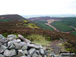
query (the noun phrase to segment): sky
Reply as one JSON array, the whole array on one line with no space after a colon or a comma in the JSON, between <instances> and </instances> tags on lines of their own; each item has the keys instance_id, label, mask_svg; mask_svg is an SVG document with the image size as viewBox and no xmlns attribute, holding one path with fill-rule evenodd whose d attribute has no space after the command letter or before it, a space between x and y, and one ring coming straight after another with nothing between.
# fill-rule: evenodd
<instances>
[{"instance_id":1,"label":"sky","mask_svg":"<svg viewBox=\"0 0 76 57\"><path fill-rule=\"evenodd\" d=\"M7 14L14 14L27 15L49 15L54 14L52 15L57 14L76 14L76 0L0 0L0 15Z\"/></svg>"}]
</instances>

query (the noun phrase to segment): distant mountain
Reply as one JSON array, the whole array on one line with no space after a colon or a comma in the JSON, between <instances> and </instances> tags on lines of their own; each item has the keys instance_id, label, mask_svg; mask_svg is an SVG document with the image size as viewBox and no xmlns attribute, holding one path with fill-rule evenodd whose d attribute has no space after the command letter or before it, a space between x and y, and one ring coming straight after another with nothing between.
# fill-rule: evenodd
<instances>
[{"instance_id":1,"label":"distant mountain","mask_svg":"<svg viewBox=\"0 0 76 57\"><path fill-rule=\"evenodd\" d=\"M38 21L41 20L39 21L44 20L54 19L58 20L56 19L60 20L58 19L63 19L63 17L55 17L46 16L42 17L32 17L27 19L34 21Z\"/></svg>"},{"instance_id":2,"label":"distant mountain","mask_svg":"<svg viewBox=\"0 0 76 57\"><path fill-rule=\"evenodd\" d=\"M51 18L48 16L44 16L46 17L34 17L28 18L33 21L38 20L47 20Z\"/></svg>"}]
</instances>

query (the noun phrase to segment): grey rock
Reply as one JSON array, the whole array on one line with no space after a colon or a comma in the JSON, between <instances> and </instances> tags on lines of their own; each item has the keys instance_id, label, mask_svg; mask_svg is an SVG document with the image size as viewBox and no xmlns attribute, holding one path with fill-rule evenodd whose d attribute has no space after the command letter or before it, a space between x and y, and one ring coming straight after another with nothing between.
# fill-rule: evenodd
<instances>
[{"instance_id":1,"label":"grey rock","mask_svg":"<svg viewBox=\"0 0 76 57\"><path fill-rule=\"evenodd\" d=\"M32 57L39 57L39 56L35 51L32 55Z\"/></svg>"},{"instance_id":2,"label":"grey rock","mask_svg":"<svg viewBox=\"0 0 76 57\"><path fill-rule=\"evenodd\" d=\"M22 46L27 45L25 42L20 42L19 44Z\"/></svg>"},{"instance_id":3,"label":"grey rock","mask_svg":"<svg viewBox=\"0 0 76 57\"><path fill-rule=\"evenodd\" d=\"M24 50L23 53L28 55L28 51L26 50Z\"/></svg>"},{"instance_id":4,"label":"grey rock","mask_svg":"<svg viewBox=\"0 0 76 57\"><path fill-rule=\"evenodd\" d=\"M19 39L15 40L19 43L22 41Z\"/></svg>"},{"instance_id":5,"label":"grey rock","mask_svg":"<svg viewBox=\"0 0 76 57\"><path fill-rule=\"evenodd\" d=\"M22 50L18 50L18 56L24 56L25 55Z\"/></svg>"},{"instance_id":6,"label":"grey rock","mask_svg":"<svg viewBox=\"0 0 76 57\"><path fill-rule=\"evenodd\" d=\"M18 34L18 37L27 43L31 43L31 41L23 37L22 35Z\"/></svg>"},{"instance_id":7,"label":"grey rock","mask_svg":"<svg viewBox=\"0 0 76 57\"><path fill-rule=\"evenodd\" d=\"M4 55L0 54L0 57L4 57Z\"/></svg>"},{"instance_id":8,"label":"grey rock","mask_svg":"<svg viewBox=\"0 0 76 57\"><path fill-rule=\"evenodd\" d=\"M25 50L29 47L26 45L25 45L20 49Z\"/></svg>"},{"instance_id":9,"label":"grey rock","mask_svg":"<svg viewBox=\"0 0 76 57\"><path fill-rule=\"evenodd\" d=\"M8 46L13 45L11 44L17 43L16 39L13 40L8 42Z\"/></svg>"},{"instance_id":10,"label":"grey rock","mask_svg":"<svg viewBox=\"0 0 76 57\"><path fill-rule=\"evenodd\" d=\"M26 56L20 56L23 57L28 57Z\"/></svg>"},{"instance_id":11,"label":"grey rock","mask_svg":"<svg viewBox=\"0 0 76 57\"><path fill-rule=\"evenodd\" d=\"M5 38L1 33L0 35L0 39L5 39Z\"/></svg>"},{"instance_id":12,"label":"grey rock","mask_svg":"<svg viewBox=\"0 0 76 57\"><path fill-rule=\"evenodd\" d=\"M28 54L32 55L35 51L35 48L31 48L28 52Z\"/></svg>"},{"instance_id":13,"label":"grey rock","mask_svg":"<svg viewBox=\"0 0 76 57\"><path fill-rule=\"evenodd\" d=\"M29 47L37 48L38 49L42 48L41 45L33 44L28 44Z\"/></svg>"},{"instance_id":14,"label":"grey rock","mask_svg":"<svg viewBox=\"0 0 76 57\"><path fill-rule=\"evenodd\" d=\"M4 56L12 56L16 55L16 50L14 49L10 50L5 50L4 52Z\"/></svg>"},{"instance_id":15,"label":"grey rock","mask_svg":"<svg viewBox=\"0 0 76 57\"><path fill-rule=\"evenodd\" d=\"M18 43L14 43L16 49L21 49L22 45L21 45Z\"/></svg>"},{"instance_id":16,"label":"grey rock","mask_svg":"<svg viewBox=\"0 0 76 57\"><path fill-rule=\"evenodd\" d=\"M0 53L2 53L8 48L6 46L2 45L0 47Z\"/></svg>"},{"instance_id":17,"label":"grey rock","mask_svg":"<svg viewBox=\"0 0 76 57\"><path fill-rule=\"evenodd\" d=\"M7 48L11 49L15 49L15 45L13 44L12 44Z\"/></svg>"},{"instance_id":18,"label":"grey rock","mask_svg":"<svg viewBox=\"0 0 76 57\"><path fill-rule=\"evenodd\" d=\"M40 52L42 55L45 54L44 49L40 49Z\"/></svg>"},{"instance_id":19,"label":"grey rock","mask_svg":"<svg viewBox=\"0 0 76 57\"><path fill-rule=\"evenodd\" d=\"M9 40L13 40L17 38L17 36L13 34L11 34L7 36L8 41Z\"/></svg>"}]
</instances>

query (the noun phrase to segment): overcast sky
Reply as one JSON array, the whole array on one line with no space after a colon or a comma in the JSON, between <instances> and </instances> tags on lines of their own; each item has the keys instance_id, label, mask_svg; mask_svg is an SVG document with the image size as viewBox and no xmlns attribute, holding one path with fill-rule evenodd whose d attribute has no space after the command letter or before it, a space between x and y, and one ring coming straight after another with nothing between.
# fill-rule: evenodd
<instances>
[{"instance_id":1,"label":"overcast sky","mask_svg":"<svg viewBox=\"0 0 76 57\"><path fill-rule=\"evenodd\" d=\"M3 14L15 14L28 15L44 15L57 14L76 14L76 0L0 0L0 15Z\"/></svg>"}]
</instances>

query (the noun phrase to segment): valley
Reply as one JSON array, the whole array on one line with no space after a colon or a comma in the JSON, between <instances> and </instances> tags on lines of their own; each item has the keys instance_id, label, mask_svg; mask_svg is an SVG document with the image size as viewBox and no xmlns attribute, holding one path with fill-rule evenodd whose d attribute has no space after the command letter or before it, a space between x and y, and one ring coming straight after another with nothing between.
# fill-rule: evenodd
<instances>
[{"instance_id":1,"label":"valley","mask_svg":"<svg viewBox=\"0 0 76 57\"><path fill-rule=\"evenodd\" d=\"M36 20L36 17L29 19L31 20L32 19L33 22L37 22L35 23L40 26L42 29L54 31L54 30L58 32L67 33L69 33L75 36L76 36L76 32L75 34L76 28L76 17L62 17L64 18L60 17L47 17L49 18L45 17L40 17L42 18L39 17L38 19L38 16ZM46 27L47 25L47 29ZM41 24L40 25L40 23L41 23ZM51 30L51 28L52 28L52 29Z\"/></svg>"}]
</instances>

